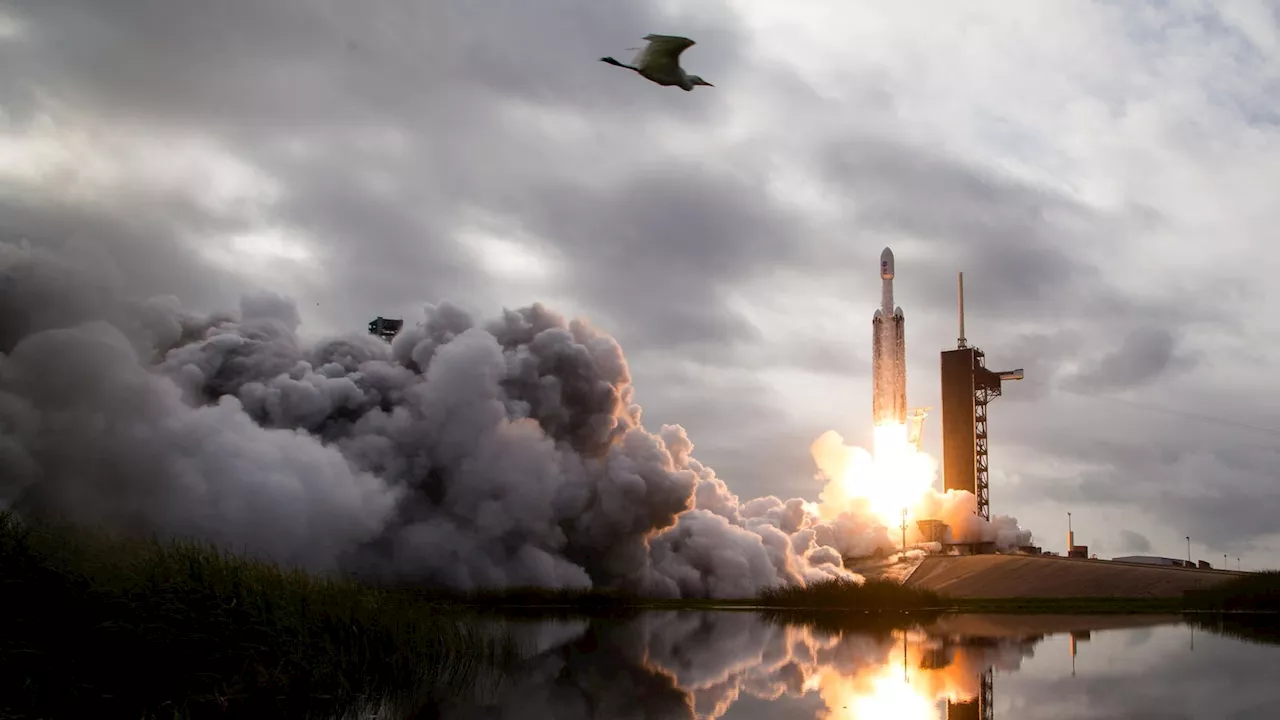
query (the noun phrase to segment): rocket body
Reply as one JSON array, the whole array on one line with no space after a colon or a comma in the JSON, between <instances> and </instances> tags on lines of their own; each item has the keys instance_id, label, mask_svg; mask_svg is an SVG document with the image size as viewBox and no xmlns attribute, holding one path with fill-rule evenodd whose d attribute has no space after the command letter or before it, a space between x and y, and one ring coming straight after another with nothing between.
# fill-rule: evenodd
<instances>
[{"instance_id":1,"label":"rocket body","mask_svg":"<svg viewBox=\"0 0 1280 720\"><path fill-rule=\"evenodd\" d=\"M904 318L901 308L895 307L893 298L894 258L891 249L886 247L880 256L880 273L882 281L882 295L881 306L873 316L873 394L873 424L906 424L906 377Z\"/></svg>"}]
</instances>

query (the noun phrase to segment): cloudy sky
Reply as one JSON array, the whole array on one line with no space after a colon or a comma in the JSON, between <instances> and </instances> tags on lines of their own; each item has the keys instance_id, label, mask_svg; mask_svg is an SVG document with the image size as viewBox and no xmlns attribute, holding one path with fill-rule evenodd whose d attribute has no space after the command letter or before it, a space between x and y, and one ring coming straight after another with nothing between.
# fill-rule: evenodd
<instances>
[{"instance_id":1,"label":"cloudy sky","mask_svg":"<svg viewBox=\"0 0 1280 720\"><path fill-rule=\"evenodd\" d=\"M1280 3L1270 0L1056 2L833 0L540 0L0 0L0 237L113 261L100 266L137 294L176 293L192 310L231 308L245 289L272 289L295 297L310 333L360 329L376 315L418 318L423 304L449 299L484 317L537 301L588 319L619 339L628 356L647 424L683 423L703 458L741 495L817 496L808 444L827 428L860 445L870 442L869 351L880 249L894 247L907 326L909 405L939 407L938 351L955 345L955 272L966 272L967 334L996 368L1025 367L1028 378L991 405L993 512L1016 515L1046 547L1061 550L1070 509L1079 541L1104 557L1142 551L1181 557L1189 534L1197 557L1258 567L1280 565L1280 398L1273 381L1280 358L1280 250L1273 245L1280 214ZM596 61L602 54L627 59L648 32L688 35L698 42L682 61L717 87L683 93ZM926 449L940 455L937 412L926 424Z\"/></svg>"}]
</instances>

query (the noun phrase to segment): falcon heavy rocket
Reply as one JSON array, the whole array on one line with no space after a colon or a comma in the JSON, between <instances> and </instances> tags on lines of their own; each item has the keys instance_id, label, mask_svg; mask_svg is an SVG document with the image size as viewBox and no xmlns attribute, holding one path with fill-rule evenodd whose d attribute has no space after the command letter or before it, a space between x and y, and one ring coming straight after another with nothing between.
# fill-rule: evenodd
<instances>
[{"instance_id":1,"label":"falcon heavy rocket","mask_svg":"<svg viewBox=\"0 0 1280 720\"><path fill-rule=\"evenodd\" d=\"M894 258L891 248L885 247L880 258L880 274L882 281L882 299L880 308L873 315L873 423L877 426L889 424L905 424L907 419L904 317L901 307L895 307L893 298Z\"/></svg>"}]
</instances>

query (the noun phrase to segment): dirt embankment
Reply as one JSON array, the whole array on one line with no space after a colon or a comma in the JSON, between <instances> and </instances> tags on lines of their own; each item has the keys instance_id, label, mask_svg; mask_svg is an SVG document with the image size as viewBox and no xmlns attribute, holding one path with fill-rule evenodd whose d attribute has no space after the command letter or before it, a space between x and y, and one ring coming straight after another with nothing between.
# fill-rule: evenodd
<instances>
[{"instance_id":1,"label":"dirt embankment","mask_svg":"<svg viewBox=\"0 0 1280 720\"><path fill-rule=\"evenodd\" d=\"M1165 598L1180 597L1185 591L1209 586L1237 577L1239 573L1229 571L1192 569L1045 556L977 555L973 556L933 556L926 558L906 580L904 585L957 598L1056 598L1085 597Z\"/></svg>"}]
</instances>

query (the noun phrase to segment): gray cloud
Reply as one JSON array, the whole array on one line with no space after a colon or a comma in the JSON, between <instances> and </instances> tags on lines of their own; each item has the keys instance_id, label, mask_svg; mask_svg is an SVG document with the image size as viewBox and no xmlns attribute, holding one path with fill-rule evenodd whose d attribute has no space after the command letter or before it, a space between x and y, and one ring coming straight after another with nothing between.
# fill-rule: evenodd
<instances>
[{"instance_id":1,"label":"gray cloud","mask_svg":"<svg viewBox=\"0 0 1280 720\"><path fill-rule=\"evenodd\" d=\"M203 126L263 129L263 125L336 126L418 106L433 106L447 113L448 105L479 89L492 100L524 99L591 105L623 112L640 106L618 107L630 97L594 59L615 50L609 42L635 43L635 28L651 28L664 20L649 3L631 2L604 10L560 0L534 8L511 2L481 7L457 0L426 4L397 0L378 0L358 10L343 2L284 0L263 3L235 0L213 9L140 0L123 0L107 12L96 2L21 3L18 12L31 30L24 39L42 71L32 74L35 81L74 85L92 106ZM713 10L689 24L710 40L711 53L699 47L699 59L711 72L732 67L737 31L725 9Z\"/></svg>"},{"instance_id":2,"label":"gray cloud","mask_svg":"<svg viewBox=\"0 0 1280 720\"><path fill-rule=\"evenodd\" d=\"M1165 446L1138 450L1134 443L1117 440L1105 445L1096 443L1087 450L1061 453L1067 457L1085 457L1094 463L1094 469L1067 475L1032 471L1020 485L1002 490L1006 503L1039 503L1047 500L1074 507L1085 506L1138 512L1154 519L1156 529L1175 536L1189 535L1212 554L1258 550L1251 538L1264 538L1274 533L1274 519L1269 510L1280 498L1272 483L1276 458L1275 450L1245 445L1214 451L1202 449L1215 443L1205 440L1199 446L1176 448L1177 438L1163 440Z\"/></svg>"},{"instance_id":3,"label":"gray cloud","mask_svg":"<svg viewBox=\"0 0 1280 720\"><path fill-rule=\"evenodd\" d=\"M1074 378L1067 380L1066 386L1073 389L1112 391L1150 382L1163 374L1190 369L1195 364L1192 359L1177 352L1175 337L1166 328L1148 328L1137 330L1124 338L1119 347L1104 356L1087 363Z\"/></svg>"},{"instance_id":4,"label":"gray cloud","mask_svg":"<svg viewBox=\"0 0 1280 720\"><path fill-rule=\"evenodd\" d=\"M1149 540L1142 534L1126 529L1122 529L1119 533L1119 549L1122 551L1129 551L1139 553L1147 553L1152 550L1152 546Z\"/></svg>"},{"instance_id":5,"label":"gray cloud","mask_svg":"<svg viewBox=\"0 0 1280 720\"><path fill-rule=\"evenodd\" d=\"M539 152L536 134L521 129L514 104L626 114L643 134L642 93L653 90L594 61L616 41L637 44L636 31L664 22L646 2L583 13L573 2L533 10L512 2L496 9L460 2L427 4L390 1L358 10L341 3L244 3L193 11L136 0L109 10L96 3L23 6L32 33L25 46L45 71L29 74L31 86L73 90L99 113L211 132L251 158L287 189L276 215L309 231L333 287L362 287L360 298L333 298L367 308L402 307L409 298L478 300L467 290L483 283L457 245L456 230L467 214L546 208L545 238L574 261L568 270L582 279L572 288L614 320L657 343L708 341L752 333L749 324L717 316L717 282L730 282L766 233L775 243L783 223L759 191L693 163L636 177L612 192L558 164L555 152ZM685 24L704 41L688 55L728 81L740 35L723 9ZM680 291L660 310L652 309L653 277L685 272L683 281L672 277L659 292ZM366 146L368 132L389 134L405 146L390 152ZM661 115L708 111L717 101L713 94L706 105L668 103ZM373 193L360 185L362 172L381 177L390 194ZM506 170L518 163L540 167L538 185Z\"/></svg>"},{"instance_id":6,"label":"gray cloud","mask_svg":"<svg viewBox=\"0 0 1280 720\"><path fill-rule=\"evenodd\" d=\"M75 204L44 198L0 195L0 240L9 243L25 243L50 253L64 256L97 257L96 272L104 283L127 287L144 297L154 295L180 295L193 307L210 309L224 301L228 292L237 293L249 289L251 283L231 272L217 269L195 257L195 248L181 240L178 234L185 220L198 220L172 204L155 203L133 208L127 206Z\"/></svg>"},{"instance_id":7,"label":"gray cloud","mask_svg":"<svg viewBox=\"0 0 1280 720\"><path fill-rule=\"evenodd\" d=\"M1117 295L1099 281L1095 268L1066 250L1085 233L1101 231L1108 219L1068 197L1011 180L971 163L884 137L841 138L835 145L819 149L829 177L847 192L861 226L908 236L924 256L912 262L912 269L930 280L921 286L943 292L925 295L926 304L954 303L954 274L957 268L980 268L983 279L970 303L975 314L1026 318L1028 313L1055 313L1065 306L1079 306L1078 312L1120 302Z\"/></svg>"},{"instance_id":8,"label":"gray cloud","mask_svg":"<svg viewBox=\"0 0 1280 720\"><path fill-rule=\"evenodd\" d=\"M966 271L971 337L997 366L1025 366L1029 375L992 408L993 463L1020 476L1019 488L997 488L1001 502L1047 505L1102 497L1120 507L1158 507L1224 543L1267 545L1253 510L1274 478L1271 453L1194 421L1079 396L1093 394L1265 425L1280 413L1263 395L1239 387L1275 364L1277 337L1256 310L1274 305L1275 255L1255 241L1277 222L1269 195L1278 150L1264 126L1277 112L1272 48L1242 8L1099 6L1067 19L1044 7L992 15L971 26L981 53L886 7L868 10L858 41L825 38L840 22L814 22L807 6L772 24L759 9L717 2L679 11L638 0L602 7L566 0L537 4L376 0L370 3L235 0L216 4L20 0L5 7L22 21L19 37L0 39L0 138L22 138L47 119L75 159L32 180L0 174L0 234L54 252L89 244L114 261L119 282L142 296L165 292L202 311L231 306L245 291L269 289L294 296L307 329L359 329L375 314L418 317L422 305L448 298L482 314L550 298L590 317L626 347L649 418L687 424L703 458L745 498L776 491L810 472L807 445L824 419L868 405L861 396L837 395L822 407L798 406L795 375L861 383L877 280L863 270L886 243L897 251L912 367L910 403L939 406L932 353L954 341L954 271ZM634 47L647 32L681 32L698 40L686 63L718 87L672 93L595 60ZM524 245L550 269L499 278L484 268L466 239L477 230ZM253 260L225 239L268 229L296 233L309 262ZM1166 485L1191 460L1212 483L1210 500ZM662 389L675 357L703 364L704 375ZM228 200L223 175L228 162L251 175ZM849 316L844 325L821 323L812 307ZM1060 30L1037 40L1008 22Z\"/></svg>"},{"instance_id":9,"label":"gray cloud","mask_svg":"<svg viewBox=\"0 0 1280 720\"><path fill-rule=\"evenodd\" d=\"M548 186L526 210L541 234L558 237L585 298L628 328L621 336L644 345L695 343L721 344L758 339L758 331L726 308L723 294L727 287L801 258L796 245L781 240L786 232L784 220L758 183L709 171L692 162L637 176L608 194L586 187L578 189Z\"/></svg>"}]
</instances>

